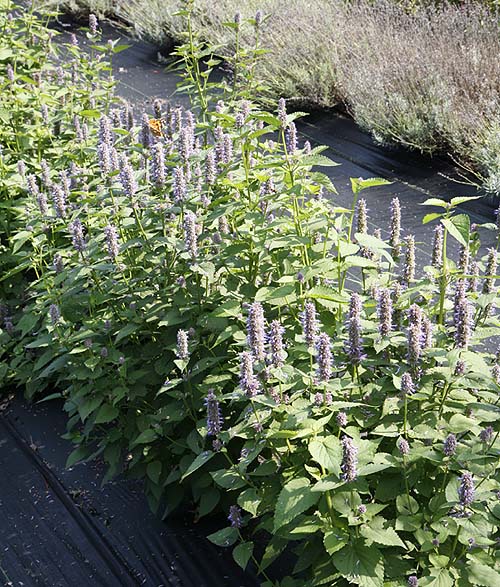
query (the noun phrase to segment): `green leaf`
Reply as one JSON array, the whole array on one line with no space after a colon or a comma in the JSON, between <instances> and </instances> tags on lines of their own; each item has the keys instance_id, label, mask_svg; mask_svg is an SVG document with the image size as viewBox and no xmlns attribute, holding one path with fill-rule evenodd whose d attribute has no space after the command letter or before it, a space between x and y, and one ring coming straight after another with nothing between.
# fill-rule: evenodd
<instances>
[{"instance_id":1,"label":"green leaf","mask_svg":"<svg viewBox=\"0 0 500 587\"><path fill-rule=\"evenodd\" d=\"M276 506L274 518L274 533L283 526L289 523L317 502L320 496L311 492L310 483L308 479L304 478L298 478L289 482L284 486L279 495Z\"/></svg>"},{"instance_id":2,"label":"green leaf","mask_svg":"<svg viewBox=\"0 0 500 587\"><path fill-rule=\"evenodd\" d=\"M483 564L469 562L467 565L468 577L469 581L474 584L486 587L500 586L500 574L492 568Z\"/></svg>"},{"instance_id":3,"label":"green leaf","mask_svg":"<svg viewBox=\"0 0 500 587\"><path fill-rule=\"evenodd\" d=\"M213 487L204 489L199 501L198 512L199 517L204 516L212 512L220 500L220 491Z\"/></svg>"},{"instance_id":4,"label":"green leaf","mask_svg":"<svg viewBox=\"0 0 500 587\"><path fill-rule=\"evenodd\" d=\"M255 517L257 513L258 508L261 502L261 500L255 488L249 488L241 493L238 497L237 502L240 507L244 510L250 513Z\"/></svg>"},{"instance_id":5,"label":"green leaf","mask_svg":"<svg viewBox=\"0 0 500 587\"><path fill-rule=\"evenodd\" d=\"M453 587L454 583L453 579L451 575L447 569L441 568L437 569L433 568L430 575L422 578L419 582L419 587ZM493 587L493 585L488 586Z\"/></svg>"},{"instance_id":6,"label":"green leaf","mask_svg":"<svg viewBox=\"0 0 500 587\"><path fill-rule=\"evenodd\" d=\"M223 529L208 536L208 540L215 544L219 546L226 547L230 546L235 543L238 538L238 530L232 527L228 527Z\"/></svg>"},{"instance_id":7,"label":"green leaf","mask_svg":"<svg viewBox=\"0 0 500 587\"><path fill-rule=\"evenodd\" d=\"M235 547L233 551L233 557L236 563L244 570L247 566L248 562L253 554L253 550L254 546L252 542L243 542Z\"/></svg>"},{"instance_id":8,"label":"green leaf","mask_svg":"<svg viewBox=\"0 0 500 587\"><path fill-rule=\"evenodd\" d=\"M360 528L361 535L371 541L384 546L396 546L406 548L404 543L392 527L385 528L373 528L367 525L362 525Z\"/></svg>"},{"instance_id":9,"label":"green leaf","mask_svg":"<svg viewBox=\"0 0 500 587\"><path fill-rule=\"evenodd\" d=\"M326 551L331 555L343 548L346 544L346 535L340 533L340 531L331 531L326 533L323 540Z\"/></svg>"},{"instance_id":10,"label":"green leaf","mask_svg":"<svg viewBox=\"0 0 500 587\"><path fill-rule=\"evenodd\" d=\"M349 581L362 587L383 587L384 581L384 566L382 556L379 550L374 546L366 546L362 541L355 541L332 555L332 562L340 573Z\"/></svg>"},{"instance_id":11,"label":"green leaf","mask_svg":"<svg viewBox=\"0 0 500 587\"><path fill-rule=\"evenodd\" d=\"M389 185L393 183L383 178L371 178L367 179L357 178L351 178L351 183L352 193L356 194L363 190L371 187L375 187L385 185Z\"/></svg>"},{"instance_id":12,"label":"green leaf","mask_svg":"<svg viewBox=\"0 0 500 587\"><path fill-rule=\"evenodd\" d=\"M424 216L422 222L424 225L442 216L442 214L438 213L429 213Z\"/></svg>"},{"instance_id":13,"label":"green leaf","mask_svg":"<svg viewBox=\"0 0 500 587\"><path fill-rule=\"evenodd\" d=\"M95 420L95 424L98 424L110 422L119 416L119 409L116 407L109 404L105 404L100 407L97 413Z\"/></svg>"},{"instance_id":14,"label":"green leaf","mask_svg":"<svg viewBox=\"0 0 500 587\"><path fill-rule=\"evenodd\" d=\"M427 205L440 207L444 208L448 208L448 204L446 201L436 198L430 198L428 199L419 205Z\"/></svg>"},{"instance_id":15,"label":"green leaf","mask_svg":"<svg viewBox=\"0 0 500 587\"><path fill-rule=\"evenodd\" d=\"M67 460L65 467L69 468L88 457L90 453L89 447L84 446L80 446L73 451L72 451Z\"/></svg>"},{"instance_id":16,"label":"green leaf","mask_svg":"<svg viewBox=\"0 0 500 587\"><path fill-rule=\"evenodd\" d=\"M450 204L453 206L457 206L463 203L470 201L476 200L481 198L481 196L461 196L459 197L455 197L451 199Z\"/></svg>"},{"instance_id":17,"label":"green leaf","mask_svg":"<svg viewBox=\"0 0 500 587\"><path fill-rule=\"evenodd\" d=\"M315 154L310 155L305 155L300 158L297 164L298 167L313 166L331 167L341 165L333 161L329 158L323 155Z\"/></svg>"},{"instance_id":18,"label":"green leaf","mask_svg":"<svg viewBox=\"0 0 500 587\"><path fill-rule=\"evenodd\" d=\"M141 433L134 441L131 446L134 446L140 444L148 444L152 442L157 439L157 434L154 430L150 429L147 429Z\"/></svg>"},{"instance_id":19,"label":"green leaf","mask_svg":"<svg viewBox=\"0 0 500 587\"><path fill-rule=\"evenodd\" d=\"M147 475L153 482L153 483L158 484L158 483L162 468L162 465L160 461L156 460L148 464L146 469Z\"/></svg>"},{"instance_id":20,"label":"green leaf","mask_svg":"<svg viewBox=\"0 0 500 587\"><path fill-rule=\"evenodd\" d=\"M210 460L215 454L213 451L204 451L197 456L182 476L180 481L182 481L187 477L197 470Z\"/></svg>"},{"instance_id":21,"label":"green leaf","mask_svg":"<svg viewBox=\"0 0 500 587\"><path fill-rule=\"evenodd\" d=\"M331 435L329 436L316 438L310 441L308 448L312 458L328 471L334 473L339 477L341 472L340 468L340 464L342 460L342 450L340 442L337 437Z\"/></svg>"},{"instance_id":22,"label":"green leaf","mask_svg":"<svg viewBox=\"0 0 500 587\"><path fill-rule=\"evenodd\" d=\"M450 235L454 237L458 242L464 246L467 246L468 244L470 232L470 218L467 214L462 214L446 219L447 218L441 219L441 222L445 227L448 231Z\"/></svg>"}]
</instances>

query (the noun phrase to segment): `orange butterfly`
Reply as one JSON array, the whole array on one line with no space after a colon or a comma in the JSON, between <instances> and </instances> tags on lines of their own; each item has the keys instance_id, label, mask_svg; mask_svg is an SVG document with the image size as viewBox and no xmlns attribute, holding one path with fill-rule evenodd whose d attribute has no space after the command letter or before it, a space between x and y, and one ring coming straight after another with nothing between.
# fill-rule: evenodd
<instances>
[{"instance_id":1,"label":"orange butterfly","mask_svg":"<svg viewBox=\"0 0 500 587\"><path fill-rule=\"evenodd\" d=\"M154 119L149 119L148 123L151 131L152 132L154 136L159 137L163 136L163 121L160 119L156 119L152 118Z\"/></svg>"}]
</instances>

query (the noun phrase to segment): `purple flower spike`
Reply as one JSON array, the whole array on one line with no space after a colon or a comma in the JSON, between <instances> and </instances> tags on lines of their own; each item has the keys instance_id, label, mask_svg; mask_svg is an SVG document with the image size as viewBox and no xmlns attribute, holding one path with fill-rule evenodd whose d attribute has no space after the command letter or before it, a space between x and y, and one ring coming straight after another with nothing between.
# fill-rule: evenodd
<instances>
[{"instance_id":1,"label":"purple flower spike","mask_svg":"<svg viewBox=\"0 0 500 587\"><path fill-rule=\"evenodd\" d=\"M358 293L353 293L350 300L348 326L348 333L349 337L347 347L347 353L352 364L357 366L365 356L362 349L361 328L361 317L362 303L361 298Z\"/></svg>"},{"instance_id":2,"label":"purple flower spike","mask_svg":"<svg viewBox=\"0 0 500 587\"><path fill-rule=\"evenodd\" d=\"M473 503L475 495L475 490L473 478L472 474L469 472L464 472L461 477L460 481L460 485L458 489L458 495L460 503L463 507L469 506Z\"/></svg>"},{"instance_id":3,"label":"purple flower spike","mask_svg":"<svg viewBox=\"0 0 500 587\"><path fill-rule=\"evenodd\" d=\"M304 306L304 309L300 316L303 329L303 334L308 346L310 347L314 346L319 330L319 324L316 315L316 308L314 302L310 301L307 301Z\"/></svg>"},{"instance_id":4,"label":"purple flower spike","mask_svg":"<svg viewBox=\"0 0 500 587\"><path fill-rule=\"evenodd\" d=\"M333 359L331 347L331 338L325 333L321 333L316 339L316 359L318 366L317 376L319 381L326 382L331 378L332 372L332 365Z\"/></svg>"},{"instance_id":5,"label":"purple flower spike","mask_svg":"<svg viewBox=\"0 0 500 587\"><path fill-rule=\"evenodd\" d=\"M228 519L231 523L231 527L239 529L243 526L243 522L241 514L241 510L238 506L234 505L230 506Z\"/></svg>"},{"instance_id":6,"label":"purple flower spike","mask_svg":"<svg viewBox=\"0 0 500 587\"><path fill-rule=\"evenodd\" d=\"M205 402L207 413L207 436L217 436L221 433L222 425L223 421L218 401L213 390L209 390L209 391L206 397Z\"/></svg>"},{"instance_id":7,"label":"purple flower spike","mask_svg":"<svg viewBox=\"0 0 500 587\"><path fill-rule=\"evenodd\" d=\"M261 302L253 302L249 308L247 322L247 339L248 345L255 359L261 362L265 357L265 322L264 311Z\"/></svg>"},{"instance_id":8,"label":"purple flower spike","mask_svg":"<svg viewBox=\"0 0 500 587\"><path fill-rule=\"evenodd\" d=\"M259 383L254 373L254 359L252 353L245 351L240 354L240 385L248 397L253 397L259 393L260 389Z\"/></svg>"},{"instance_id":9,"label":"purple flower spike","mask_svg":"<svg viewBox=\"0 0 500 587\"><path fill-rule=\"evenodd\" d=\"M285 356L283 341L284 327L276 320L271 322L269 330L268 339L271 352L271 362L274 367L279 367L284 364Z\"/></svg>"},{"instance_id":10,"label":"purple flower spike","mask_svg":"<svg viewBox=\"0 0 500 587\"><path fill-rule=\"evenodd\" d=\"M182 360L187 360L189 357L188 338L188 334L184 329L180 329L177 334L177 345L176 354L178 358Z\"/></svg>"},{"instance_id":11,"label":"purple flower spike","mask_svg":"<svg viewBox=\"0 0 500 587\"><path fill-rule=\"evenodd\" d=\"M342 443L343 457L341 467L342 474L341 477L345 482L353 482L357 477L357 465L358 461L357 457L358 451L351 438L347 436L343 436L341 442Z\"/></svg>"}]
</instances>

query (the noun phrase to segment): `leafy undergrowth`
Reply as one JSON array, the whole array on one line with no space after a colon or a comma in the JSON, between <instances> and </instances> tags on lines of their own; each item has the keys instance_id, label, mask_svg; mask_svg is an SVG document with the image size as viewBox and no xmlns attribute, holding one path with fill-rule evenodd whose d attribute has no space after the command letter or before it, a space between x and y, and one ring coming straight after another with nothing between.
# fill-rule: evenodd
<instances>
[{"instance_id":1,"label":"leafy undergrowth","mask_svg":"<svg viewBox=\"0 0 500 587\"><path fill-rule=\"evenodd\" d=\"M491 349L498 332L495 249L479 260L478 230L454 208L466 198L427 201L436 210L423 219L436 224L432 263L417 275L413 237L402 232L398 200L393 200L387 240L367 232L366 203L359 195L384 180L352 179L353 209L335 207L335 188L318 167L335 165L317 149L298 142L293 119L282 99L274 114L260 110L250 99L261 87L254 75L260 49L239 51L234 60L234 80L213 85L198 63L210 55L192 32L190 11L182 13L188 31L178 53L182 89L191 95L193 111L175 109L156 101L154 118L142 113L138 123L130 107L114 101L107 57L121 47L99 45L97 25L92 17L88 34L94 46L90 55L69 43L65 63L58 62L45 27L28 14L10 16L4 4L0 14L0 57L4 65L0 111L7 120L0 133L2 205L8 221L1 236L9 250L2 282L6 301L1 334L4 378L37 398L64 397L69 420L68 436L78 445L68 464L99 455L109 466L108 477L122 472L144 479L149 502L162 515L194 504L197 517L223 511L229 523L209 539L232 550L240 566L256 565L266 587L314 585L409 586L499 585L500 478L498 473L500 364ZM296 553L295 569L277 582L267 578L266 568L286 549ZM448 258L447 243L451 237L463 245L459 260ZM253 537L268 536L264 555L254 552Z\"/></svg>"}]
</instances>

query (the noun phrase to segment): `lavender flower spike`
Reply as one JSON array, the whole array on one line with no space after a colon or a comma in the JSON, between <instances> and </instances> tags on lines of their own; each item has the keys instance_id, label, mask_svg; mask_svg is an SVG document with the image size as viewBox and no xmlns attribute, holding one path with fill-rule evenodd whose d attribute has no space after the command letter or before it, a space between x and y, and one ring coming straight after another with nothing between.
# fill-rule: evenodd
<instances>
[{"instance_id":1,"label":"lavender flower spike","mask_svg":"<svg viewBox=\"0 0 500 587\"><path fill-rule=\"evenodd\" d=\"M253 364L254 366L254 360L252 354L247 351L243 351L240 356L240 383L241 387L249 398L254 397L258 393L260 388L259 383L254 373Z\"/></svg>"},{"instance_id":2,"label":"lavender flower spike","mask_svg":"<svg viewBox=\"0 0 500 587\"><path fill-rule=\"evenodd\" d=\"M196 216L193 212L189 211L185 213L184 220L184 239L186 248L190 254L191 258L196 258L198 253Z\"/></svg>"},{"instance_id":3,"label":"lavender flower spike","mask_svg":"<svg viewBox=\"0 0 500 587\"><path fill-rule=\"evenodd\" d=\"M364 356L362 350L361 327L360 317L361 318L362 303L361 298L358 293L352 293L350 301L348 327L348 333L349 337L347 347L347 353L352 364L358 365Z\"/></svg>"},{"instance_id":4,"label":"lavender flower spike","mask_svg":"<svg viewBox=\"0 0 500 587\"><path fill-rule=\"evenodd\" d=\"M179 329L177 336L177 344L176 355L179 359L183 360L187 360L189 357L188 338L188 334L184 329Z\"/></svg>"},{"instance_id":5,"label":"lavender flower spike","mask_svg":"<svg viewBox=\"0 0 500 587\"><path fill-rule=\"evenodd\" d=\"M311 347L315 344L316 338L319 330L319 326L318 321L316 315L316 308L314 302L310 301L307 301L304 306L304 310L300 315L303 331L304 337L308 346Z\"/></svg>"},{"instance_id":6,"label":"lavender flower spike","mask_svg":"<svg viewBox=\"0 0 500 587\"><path fill-rule=\"evenodd\" d=\"M230 506L228 519L231 523L231 527L239 529L243 526L243 522L241 514L241 510L237 505L233 505L231 506Z\"/></svg>"},{"instance_id":7,"label":"lavender flower spike","mask_svg":"<svg viewBox=\"0 0 500 587\"><path fill-rule=\"evenodd\" d=\"M61 317L59 306L55 304L51 304L49 308L49 315L52 326L58 323Z\"/></svg>"},{"instance_id":8,"label":"lavender flower spike","mask_svg":"<svg viewBox=\"0 0 500 587\"><path fill-rule=\"evenodd\" d=\"M341 467L342 472L341 477L345 482L351 482L355 480L358 474L357 469L357 465L358 461L357 456L358 450L349 436L343 436L341 442L342 443L343 457Z\"/></svg>"},{"instance_id":9,"label":"lavender flower spike","mask_svg":"<svg viewBox=\"0 0 500 587\"><path fill-rule=\"evenodd\" d=\"M396 258L400 256L400 247L401 225L401 211L399 199L397 197L392 199L391 204L391 224L390 237L389 241L392 248L392 256Z\"/></svg>"},{"instance_id":10,"label":"lavender flower spike","mask_svg":"<svg viewBox=\"0 0 500 587\"><path fill-rule=\"evenodd\" d=\"M273 366L278 367L282 366L284 364L285 356L283 341L284 328L277 319L271 322L268 336L268 340L271 352L271 362Z\"/></svg>"},{"instance_id":11,"label":"lavender flower spike","mask_svg":"<svg viewBox=\"0 0 500 587\"><path fill-rule=\"evenodd\" d=\"M205 402L207 413L207 436L217 436L221 433L222 425L223 421L220 409L218 400L216 398L214 391L210 389L206 397Z\"/></svg>"},{"instance_id":12,"label":"lavender flower spike","mask_svg":"<svg viewBox=\"0 0 500 587\"><path fill-rule=\"evenodd\" d=\"M77 217L69 226L69 230L71 235L73 246L77 252L81 253L85 250L86 246L86 242L84 237L83 228L81 221Z\"/></svg>"},{"instance_id":13,"label":"lavender flower spike","mask_svg":"<svg viewBox=\"0 0 500 587\"><path fill-rule=\"evenodd\" d=\"M379 333L381 338L387 337L392 330L392 319L393 311L391 290L388 289L384 289L380 291L377 302L377 315L379 322Z\"/></svg>"},{"instance_id":14,"label":"lavender flower spike","mask_svg":"<svg viewBox=\"0 0 500 587\"><path fill-rule=\"evenodd\" d=\"M255 359L260 361L265 359L265 321L263 308L259 301L251 304L249 309L247 321L247 339L248 345Z\"/></svg>"},{"instance_id":15,"label":"lavender flower spike","mask_svg":"<svg viewBox=\"0 0 500 587\"><path fill-rule=\"evenodd\" d=\"M441 269L443 262L443 257L444 231L443 226L440 224L435 227L434 233L433 243L432 260L432 265L437 269Z\"/></svg>"},{"instance_id":16,"label":"lavender flower spike","mask_svg":"<svg viewBox=\"0 0 500 587\"><path fill-rule=\"evenodd\" d=\"M317 374L319 381L327 382L331 378L332 372L332 361L331 338L325 333L321 333L316 340L316 358L318 365L318 369Z\"/></svg>"},{"instance_id":17,"label":"lavender flower spike","mask_svg":"<svg viewBox=\"0 0 500 587\"><path fill-rule=\"evenodd\" d=\"M446 438L443 444L443 451L444 455L449 457L455 454L457 446L457 440L455 435L451 433L446 437Z\"/></svg>"},{"instance_id":18,"label":"lavender flower spike","mask_svg":"<svg viewBox=\"0 0 500 587\"><path fill-rule=\"evenodd\" d=\"M105 227L104 231L108 253L109 257L113 260L115 260L119 253L118 236L116 228L110 224Z\"/></svg>"},{"instance_id":19,"label":"lavender flower spike","mask_svg":"<svg viewBox=\"0 0 500 587\"><path fill-rule=\"evenodd\" d=\"M418 587L418 579L416 575L411 575L408 579L408 587Z\"/></svg>"},{"instance_id":20,"label":"lavender flower spike","mask_svg":"<svg viewBox=\"0 0 500 587\"><path fill-rule=\"evenodd\" d=\"M460 485L458 489L458 495L460 503L463 507L469 506L473 503L475 494L475 490L473 478L472 474L469 472L464 472L461 477L460 481Z\"/></svg>"},{"instance_id":21,"label":"lavender flower spike","mask_svg":"<svg viewBox=\"0 0 500 587\"><path fill-rule=\"evenodd\" d=\"M406 238L406 246L405 263L403 269L403 280L406 285L409 285L415 278L415 241L414 236L410 235Z\"/></svg>"},{"instance_id":22,"label":"lavender flower spike","mask_svg":"<svg viewBox=\"0 0 500 587\"><path fill-rule=\"evenodd\" d=\"M165 185L166 178L165 167L165 155L163 145L162 143L158 142L153 147L151 150L152 157L151 166L151 173L152 179L155 184L159 186Z\"/></svg>"}]
</instances>

